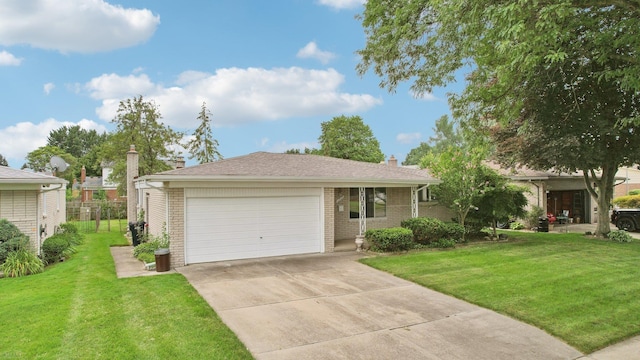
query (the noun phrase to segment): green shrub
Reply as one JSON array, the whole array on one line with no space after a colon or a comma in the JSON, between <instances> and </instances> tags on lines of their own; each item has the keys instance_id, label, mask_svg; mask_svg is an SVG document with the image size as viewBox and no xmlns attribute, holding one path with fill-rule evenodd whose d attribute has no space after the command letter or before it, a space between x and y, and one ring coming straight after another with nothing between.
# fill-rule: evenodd
<instances>
[{"instance_id":1,"label":"green shrub","mask_svg":"<svg viewBox=\"0 0 640 360\"><path fill-rule=\"evenodd\" d=\"M371 246L371 251L390 252L405 251L410 249L414 246L413 239L414 235L410 229L395 227L397 228L377 229L366 230L365 238Z\"/></svg>"},{"instance_id":2,"label":"green shrub","mask_svg":"<svg viewBox=\"0 0 640 360\"><path fill-rule=\"evenodd\" d=\"M539 206L533 206L530 211L528 211L525 217L526 226L529 228L533 228L538 226L539 220L539 218L545 216L545 212L543 208Z\"/></svg>"},{"instance_id":3,"label":"green shrub","mask_svg":"<svg viewBox=\"0 0 640 360\"><path fill-rule=\"evenodd\" d=\"M615 230L610 232L609 231L608 237L610 240L622 243L626 243L634 241L633 240L633 239L629 233L623 230Z\"/></svg>"},{"instance_id":4,"label":"green shrub","mask_svg":"<svg viewBox=\"0 0 640 360\"><path fill-rule=\"evenodd\" d=\"M416 218L412 218L401 221L401 227L411 230L413 234L413 240L417 243L426 245L430 243L446 237L447 235L447 227L444 222L438 219L425 217L420 217Z\"/></svg>"},{"instance_id":5,"label":"green shrub","mask_svg":"<svg viewBox=\"0 0 640 360\"><path fill-rule=\"evenodd\" d=\"M510 229L515 230L521 230L525 228L525 225L520 222L516 221L510 224Z\"/></svg>"},{"instance_id":6,"label":"green shrub","mask_svg":"<svg viewBox=\"0 0 640 360\"><path fill-rule=\"evenodd\" d=\"M151 253L145 253L147 252L139 254L138 259L144 262L145 264L155 262L155 254Z\"/></svg>"},{"instance_id":7,"label":"green shrub","mask_svg":"<svg viewBox=\"0 0 640 360\"><path fill-rule=\"evenodd\" d=\"M161 244L159 242L155 241L151 241L143 243L142 243L133 248L133 253L134 257L144 261L144 260L145 259L141 258L142 254L149 254L155 256L154 254L155 250L159 249Z\"/></svg>"},{"instance_id":8,"label":"green shrub","mask_svg":"<svg viewBox=\"0 0 640 360\"><path fill-rule=\"evenodd\" d=\"M77 227L75 224L66 222L68 223L63 223L59 225L60 229L62 233L71 234L78 234L79 232Z\"/></svg>"},{"instance_id":9,"label":"green shrub","mask_svg":"<svg viewBox=\"0 0 640 360\"><path fill-rule=\"evenodd\" d=\"M617 206L621 208L640 208L640 195L628 195L626 196L621 196L614 199L613 199L612 203Z\"/></svg>"},{"instance_id":10,"label":"green shrub","mask_svg":"<svg viewBox=\"0 0 640 360\"><path fill-rule=\"evenodd\" d=\"M59 225L59 234L64 234L72 247L82 244L84 237L78 230L77 225L70 223L64 223Z\"/></svg>"},{"instance_id":11,"label":"green shrub","mask_svg":"<svg viewBox=\"0 0 640 360\"><path fill-rule=\"evenodd\" d=\"M451 239L441 239L436 241L429 244L430 249L431 248L452 248L456 246L456 241L455 241Z\"/></svg>"},{"instance_id":12,"label":"green shrub","mask_svg":"<svg viewBox=\"0 0 640 360\"><path fill-rule=\"evenodd\" d=\"M68 237L64 234L55 234L44 241L41 248L42 254L43 259L46 264L53 264L61 260L64 255L69 255L68 250L71 246L69 242Z\"/></svg>"},{"instance_id":13,"label":"green shrub","mask_svg":"<svg viewBox=\"0 0 640 360\"><path fill-rule=\"evenodd\" d=\"M455 242L459 242L463 241L465 233L465 227L457 223L451 222L449 223L445 223L445 233L442 239L454 240Z\"/></svg>"},{"instance_id":14,"label":"green shrub","mask_svg":"<svg viewBox=\"0 0 640 360\"><path fill-rule=\"evenodd\" d=\"M41 273L44 269L44 265L41 259L33 252L25 248L23 248L9 253L4 263L0 267L5 276L12 277L18 277L32 274Z\"/></svg>"},{"instance_id":15,"label":"green shrub","mask_svg":"<svg viewBox=\"0 0 640 360\"><path fill-rule=\"evenodd\" d=\"M635 190L630 190L628 193L628 195L640 195L640 189L633 189Z\"/></svg>"},{"instance_id":16,"label":"green shrub","mask_svg":"<svg viewBox=\"0 0 640 360\"><path fill-rule=\"evenodd\" d=\"M0 241L0 264L2 264L6 259L9 253L22 249L27 249L29 246L29 239L27 235L22 234L16 236L13 238L4 241Z\"/></svg>"},{"instance_id":17,"label":"green shrub","mask_svg":"<svg viewBox=\"0 0 640 360\"><path fill-rule=\"evenodd\" d=\"M0 242L4 242L17 237L24 235L14 224L10 222L6 219L0 219Z\"/></svg>"}]
</instances>

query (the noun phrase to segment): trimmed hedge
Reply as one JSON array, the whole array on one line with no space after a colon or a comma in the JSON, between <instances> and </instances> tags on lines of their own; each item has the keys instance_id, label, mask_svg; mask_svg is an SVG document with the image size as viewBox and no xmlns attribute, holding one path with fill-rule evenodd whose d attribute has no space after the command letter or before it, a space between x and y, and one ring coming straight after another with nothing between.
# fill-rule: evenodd
<instances>
[{"instance_id":1,"label":"trimmed hedge","mask_svg":"<svg viewBox=\"0 0 640 360\"><path fill-rule=\"evenodd\" d=\"M365 238L371 246L371 250L383 252L392 252L405 251L413 248L414 244L412 231L408 229L396 227L397 228L375 229L367 230L365 233Z\"/></svg>"},{"instance_id":2,"label":"trimmed hedge","mask_svg":"<svg viewBox=\"0 0 640 360\"><path fill-rule=\"evenodd\" d=\"M69 249L71 245L68 238L65 234L55 234L44 241L41 248L42 252L43 259L46 264L52 264L60 261L64 253Z\"/></svg>"},{"instance_id":3,"label":"trimmed hedge","mask_svg":"<svg viewBox=\"0 0 640 360\"><path fill-rule=\"evenodd\" d=\"M629 209L640 208L640 195L628 195L626 196L621 196L614 199L613 199L612 203L617 206L621 208L627 208Z\"/></svg>"},{"instance_id":4,"label":"trimmed hedge","mask_svg":"<svg viewBox=\"0 0 640 360\"><path fill-rule=\"evenodd\" d=\"M425 217L407 219L401 222L401 226L411 230L413 234L414 240L417 243L425 245L444 239L450 239L456 241L456 242L462 240L465 232L464 227L456 223L446 223L438 219Z\"/></svg>"}]
</instances>

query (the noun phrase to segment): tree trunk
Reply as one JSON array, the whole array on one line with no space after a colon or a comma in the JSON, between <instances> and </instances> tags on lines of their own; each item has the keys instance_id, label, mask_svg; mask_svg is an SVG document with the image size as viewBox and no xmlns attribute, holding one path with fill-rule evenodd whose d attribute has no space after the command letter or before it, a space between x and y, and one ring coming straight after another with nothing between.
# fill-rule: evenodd
<instances>
[{"instance_id":1,"label":"tree trunk","mask_svg":"<svg viewBox=\"0 0 640 360\"><path fill-rule=\"evenodd\" d=\"M618 169L617 164L604 164L600 178L597 178L594 170L584 170L584 177L588 192L597 200L598 212L597 227L595 233L596 237L605 237L610 231L610 226L609 209L613 196L615 180L615 175ZM597 190L593 187L593 183L597 185Z\"/></svg>"}]
</instances>

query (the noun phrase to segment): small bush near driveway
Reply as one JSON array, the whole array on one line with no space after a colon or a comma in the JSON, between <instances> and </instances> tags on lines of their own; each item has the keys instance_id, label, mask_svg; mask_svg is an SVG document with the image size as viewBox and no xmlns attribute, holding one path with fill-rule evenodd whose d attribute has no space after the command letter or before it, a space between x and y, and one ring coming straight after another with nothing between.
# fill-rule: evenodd
<instances>
[{"instance_id":1,"label":"small bush near driveway","mask_svg":"<svg viewBox=\"0 0 640 360\"><path fill-rule=\"evenodd\" d=\"M365 232L365 238L371 246L371 250L382 252L391 252L406 251L414 247L413 237L413 233L408 229L396 227L397 228L375 229L370 229Z\"/></svg>"}]
</instances>

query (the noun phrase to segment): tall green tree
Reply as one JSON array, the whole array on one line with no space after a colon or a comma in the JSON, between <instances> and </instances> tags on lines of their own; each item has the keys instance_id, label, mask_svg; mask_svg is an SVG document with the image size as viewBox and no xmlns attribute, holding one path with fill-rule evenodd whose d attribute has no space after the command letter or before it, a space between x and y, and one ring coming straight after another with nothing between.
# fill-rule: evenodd
<instances>
[{"instance_id":1,"label":"tall green tree","mask_svg":"<svg viewBox=\"0 0 640 360\"><path fill-rule=\"evenodd\" d=\"M331 121L323 122L321 125L322 132L318 140L321 146L320 151L322 155L332 157L360 161L377 163L384 161L385 157L380 148L379 142L375 137L370 127L364 123L361 117L357 116L342 116L334 117Z\"/></svg>"},{"instance_id":2,"label":"tall green tree","mask_svg":"<svg viewBox=\"0 0 640 360\"><path fill-rule=\"evenodd\" d=\"M198 118L201 122L197 129L193 132L193 137L186 145L186 149L190 154L189 159L197 158L196 159L200 165L201 164L215 161L223 158L217 149L219 145L218 141L213 137L211 129L211 112L206 108L206 104L204 101Z\"/></svg>"},{"instance_id":3,"label":"tall green tree","mask_svg":"<svg viewBox=\"0 0 640 360\"><path fill-rule=\"evenodd\" d=\"M401 164L405 166L410 165L419 165L423 157L430 153L432 149L431 145L427 142L421 142L418 146L410 150L405 159Z\"/></svg>"},{"instance_id":4,"label":"tall green tree","mask_svg":"<svg viewBox=\"0 0 640 360\"><path fill-rule=\"evenodd\" d=\"M520 125L519 133L532 133L518 139L520 145L536 136L533 129L546 130L554 123L590 123L590 128L578 134L572 126L556 127L555 139L567 137L598 142L597 149L605 148L611 141L611 128L615 127L628 146L618 148L616 153L605 153L600 162L575 155L582 150L574 141L549 141L538 151L556 157L548 162L531 162L514 151L512 161L540 169L553 168L566 171L582 170L590 193L598 196L599 217L597 233L606 234L609 230L609 222L606 217L613 186L613 175L620 164L637 161L634 140L625 135L638 133L636 128L627 124L639 123L634 96L640 88L640 64L637 60L640 47L640 8L637 1L560 0L551 2L529 1L516 2L503 0L438 1L426 0L369 0L361 17L367 36L366 47L358 52L363 57L357 71L364 74L370 67L382 78L381 85L393 91L400 82L412 81L413 92L422 93L453 82L457 72L467 70L467 86L463 94L451 98L455 116L463 122L473 124L480 134L494 125L514 129ZM599 86L610 90L604 101L593 95ZM558 95L570 100L555 111L550 109L562 102ZM596 110L590 116L580 109ZM593 183L598 184L598 190L588 187ZM613 104L624 105L616 110ZM543 119L542 114L554 116Z\"/></svg>"},{"instance_id":5,"label":"tall green tree","mask_svg":"<svg viewBox=\"0 0 640 360\"><path fill-rule=\"evenodd\" d=\"M0 155L0 166L9 166L7 159L1 154Z\"/></svg>"},{"instance_id":6,"label":"tall green tree","mask_svg":"<svg viewBox=\"0 0 640 360\"><path fill-rule=\"evenodd\" d=\"M112 121L116 126L115 131L109 134L107 141L102 145L101 157L106 161L113 163L113 170L110 180L118 184L119 191L123 194L126 187L126 155L131 145L135 145L136 150L139 154L139 175L142 176L168 170L172 168L164 161L173 159L178 155L173 148L179 144L183 134L174 130L159 121L162 117L156 104L151 101L145 101L142 96L132 98L120 101L116 116Z\"/></svg>"},{"instance_id":7,"label":"tall green tree","mask_svg":"<svg viewBox=\"0 0 640 360\"><path fill-rule=\"evenodd\" d=\"M295 148L289 149L284 152L287 154L307 154L322 155L322 154L319 149L305 147L304 150L302 150Z\"/></svg>"},{"instance_id":8,"label":"tall green tree","mask_svg":"<svg viewBox=\"0 0 640 360\"><path fill-rule=\"evenodd\" d=\"M440 153L451 147L462 147L464 144L464 136L463 134L456 125L454 121L451 121L448 115L443 115L436 121L433 129L434 135L429 138L428 142L423 142L417 147L411 150L402 164L405 165L418 165L424 156L431 152Z\"/></svg>"},{"instance_id":9,"label":"tall green tree","mask_svg":"<svg viewBox=\"0 0 640 360\"><path fill-rule=\"evenodd\" d=\"M82 167L84 166L86 171L87 176L101 176L101 165L98 156L100 148L107 138L107 133L100 134L95 130L89 130L81 128L78 124L73 126L63 126L50 132L47 139L47 145L56 147L71 155L77 160L70 171L78 178Z\"/></svg>"},{"instance_id":10,"label":"tall green tree","mask_svg":"<svg viewBox=\"0 0 640 360\"><path fill-rule=\"evenodd\" d=\"M73 169L77 160L71 155L59 148L54 146L47 145L38 148L28 153L26 157L26 164L22 168L27 168L37 172L53 172L54 169L50 166L50 161L53 156L60 156L68 165L67 169L63 171L56 171L56 176L63 178L72 183L74 176Z\"/></svg>"}]
</instances>

